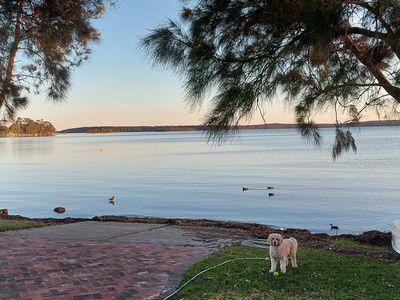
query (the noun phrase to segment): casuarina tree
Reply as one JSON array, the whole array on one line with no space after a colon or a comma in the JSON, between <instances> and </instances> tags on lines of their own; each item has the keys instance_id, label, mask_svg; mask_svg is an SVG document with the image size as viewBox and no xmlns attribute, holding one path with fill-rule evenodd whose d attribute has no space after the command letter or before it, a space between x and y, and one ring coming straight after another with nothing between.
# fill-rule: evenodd
<instances>
[{"instance_id":1,"label":"casuarina tree","mask_svg":"<svg viewBox=\"0 0 400 300\"><path fill-rule=\"evenodd\" d=\"M28 104L28 97L30 92L38 93L45 92L50 100L59 101L64 99L71 83L70 79L71 71L87 59L90 52L90 44L99 41L100 36L97 30L92 26L92 21L100 17L105 11L105 1L101 0L0 0L0 109L5 119L13 119L16 111L20 108L25 108Z\"/></svg>"},{"instance_id":2,"label":"casuarina tree","mask_svg":"<svg viewBox=\"0 0 400 300\"><path fill-rule=\"evenodd\" d=\"M236 0L195 0L182 2L182 13L178 21L170 20L165 24L154 29L142 40L142 46L155 63L176 71L184 80L188 101L196 108L211 94L211 105L206 121L210 138L219 140L224 137L243 120L248 119L267 102L275 98L282 99L293 108L300 133L319 145L321 136L313 120L317 112L330 111L335 115L336 139L331 150L335 159L343 150L356 149L356 145L350 130L367 110L373 110L381 116L389 118L397 117L397 109L400 103L400 2L396 0Z\"/></svg>"}]
</instances>

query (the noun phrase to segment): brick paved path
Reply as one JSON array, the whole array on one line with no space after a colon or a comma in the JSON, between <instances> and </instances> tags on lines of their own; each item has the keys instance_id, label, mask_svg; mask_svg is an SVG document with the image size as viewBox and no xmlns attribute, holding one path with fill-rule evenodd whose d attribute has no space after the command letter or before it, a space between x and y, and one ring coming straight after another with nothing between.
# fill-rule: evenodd
<instances>
[{"instance_id":1,"label":"brick paved path","mask_svg":"<svg viewBox=\"0 0 400 300\"><path fill-rule=\"evenodd\" d=\"M143 243L109 242L46 239L35 237L23 237L0 234L0 300L22 299L26 300L47 299L55 300L104 299L156 299L167 286L175 285L186 267L207 254L208 250L204 247L199 247L169 244Z\"/></svg>"}]
</instances>

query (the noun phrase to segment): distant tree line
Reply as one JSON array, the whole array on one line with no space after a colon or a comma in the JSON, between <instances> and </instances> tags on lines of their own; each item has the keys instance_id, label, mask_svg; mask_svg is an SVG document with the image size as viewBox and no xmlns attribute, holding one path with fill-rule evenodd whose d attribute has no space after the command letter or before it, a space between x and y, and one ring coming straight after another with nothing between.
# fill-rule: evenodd
<instances>
[{"instance_id":1,"label":"distant tree line","mask_svg":"<svg viewBox=\"0 0 400 300\"><path fill-rule=\"evenodd\" d=\"M188 125L190 126L181 126L176 126L107 126L85 127L74 128L66 129L59 132L64 133L89 133L87 134L96 133L107 133L130 132L153 132L176 131L200 131L205 130L205 126Z\"/></svg>"},{"instance_id":2,"label":"distant tree line","mask_svg":"<svg viewBox=\"0 0 400 300\"><path fill-rule=\"evenodd\" d=\"M203 125L176 125L174 126L106 126L84 127L72 128L61 130L60 133L85 133L89 134L98 133L109 133L132 132L160 132L183 131L203 131L207 128ZM297 128L297 124L269 123L270 124L246 125L241 125L230 129L233 130L239 129L241 130L264 129L282 129ZM392 120L390 121L372 121L358 122L356 127L383 126L400 126L400 120ZM319 128L331 128L337 126L332 123L318 123Z\"/></svg>"},{"instance_id":3,"label":"distant tree line","mask_svg":"<svg viewBox=\"0 0 400 300\"><path fill-rule=\"evenodd\" d=\"M34 121L28 118L18 118L15 122L8 127L3 124L0 124L0 136L50 136L55 135L56 130L54 126L50 122L42 120L38 120Z\"/></svg>"}]
</instances>

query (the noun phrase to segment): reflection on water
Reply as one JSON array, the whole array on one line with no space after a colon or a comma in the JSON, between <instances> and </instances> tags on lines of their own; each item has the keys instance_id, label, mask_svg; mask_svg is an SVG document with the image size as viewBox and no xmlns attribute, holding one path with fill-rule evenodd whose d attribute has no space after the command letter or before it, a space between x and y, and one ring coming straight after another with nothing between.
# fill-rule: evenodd
<instances>
[{"instance_id":1,"label":"reflection on water","mask_svg":"<svg viewBox=\"0 0 400 300\"><path fill-rule=\"evenodd\" d=\"M51 137L43 137L25 138L18 137L14 138L9 138L11 145L12 151L12 155L14 156L27 158L28 157L40 155L40 156L44 156L52 154L54 149L54 143L55 139Z\"/></svg>"},{"instance_id":2,"label":"reflection on water","mask_svg":"<svg viewBox=\"0 0 400 300\"><path fill-rule=\"evenodd\" d=\"M9 138L0 139L0 163L2 167L0 208L8 208L10 213L40 217L54 216L53 207L60 206L68 208L65 216L88 217L107 214L220 219L262 223L282 227L308 228L314 231L328 232L332 223L342 228L341 232L355 232L372 229L389 230L392 220L400 216L399 188L400 170L400 128L396 127L363 128L356 136L358 144L358 155L346 154L336 162L332 161L328 148L314 149L303 142L295 130L290 129L265 131L261 130L242 132L239 142L217 147L205 144L203 134L196 132L145 133L93 135L60 135L55 137ZM257 190L242 191L242 187L261 188L274 185L275 196L269 198L266 191ZM333 140L332 130L327 129L322 132L328 143ZM108 204L108 197L115 195L115 206Z\"/></svg>"}]
</instances>

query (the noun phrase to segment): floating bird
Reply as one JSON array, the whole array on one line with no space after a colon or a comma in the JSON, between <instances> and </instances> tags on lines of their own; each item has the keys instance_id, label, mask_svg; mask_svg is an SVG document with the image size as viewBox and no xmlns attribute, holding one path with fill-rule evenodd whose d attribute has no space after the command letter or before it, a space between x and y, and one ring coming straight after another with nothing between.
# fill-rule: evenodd
<instances>
[{"instance_id":1,"label":"floating bird","mask_svg":"<svg viewBox=\"0 0 400 300\"><path fill-rule=\"evenodd\" d=\"M271 186L267 186L266 188L254 188L246 187L242 187L242 191L257 190L271 190L275 188Z\"/></svg>"},{"instance_id":2,"label":"floating bird","mask_svg":"<svg viewBox=\"0 0 400 300\"><path fill-rule=\"evenodd\" d=\"M115 196L114 195L108 199L108 202L113 205L115 205Z\"/></svg>"},{"instance_id":3,"label":"floating bird","mask_svg":"<svg viewBox=\"0 0 400 300\"><path fill-rule=\"evenodd\" d=\"M339 228L338 226L331 224L330 225L331 228L330 229L331 231L334 230L336 231L336 234L338 232Z\"/></svg>"},{"instance_id":4,"label":"floating bird","mask_svg":"<svg viewBox=\"0 0 400 300\"><path fill-rule=\"evenodd\" d=\"M275 193L268 193L268 197L271 197L275 196Z\"/></svg>"}]
</instances>

